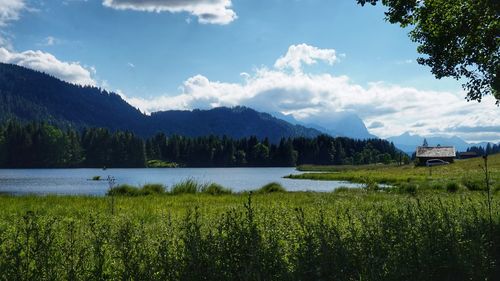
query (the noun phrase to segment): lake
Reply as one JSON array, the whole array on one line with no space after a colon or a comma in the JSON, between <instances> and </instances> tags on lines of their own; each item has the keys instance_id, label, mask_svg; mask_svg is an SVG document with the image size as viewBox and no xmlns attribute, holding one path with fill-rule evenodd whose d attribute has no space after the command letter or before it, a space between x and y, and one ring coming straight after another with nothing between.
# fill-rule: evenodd
<instances>
[{"instance_id":1,"label":"lake","mask_svg":"<svg viewBox=\"0 0 500 281\"><path fill-rule=\"evenodd\" d=\"M189 179L202 183L217 183L229 188L236 192L255 189L270 182L279 182L289 191L311 191L324 192L331 191L341 186L352 187L357 187L361 185L346 182L301 180L286 179L282 176L300 173L293 168L182 168L168 169L141 168L137 169L109 169L105 170L99 169L0 169L0 193L5 193L17 195L32 194L44 195L48 194L71 195L88 195L101 196L105 194L109 187L108 183L105 179L109 176L116 178L116 184L126 183L133 185L141 185L147 183L161 183L169 187L176 183ZM97 181L90 180L95 176L100 176L105 180Z\"/></svg>"}]
</instances>

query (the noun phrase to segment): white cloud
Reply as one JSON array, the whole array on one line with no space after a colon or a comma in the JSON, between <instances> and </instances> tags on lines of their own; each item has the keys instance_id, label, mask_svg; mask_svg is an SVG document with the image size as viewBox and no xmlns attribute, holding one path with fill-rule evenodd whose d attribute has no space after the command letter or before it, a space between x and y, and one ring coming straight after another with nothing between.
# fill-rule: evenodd
<instances>
[{"instance_id":1,"label":"white cloud","mask_svg":"<svg viewBox=\"0 0 500 281\"><path fill-rule=\"evenodd\" d=\"M483 103L467 102L462 98L466 95L462 92L455 93L436 91L427 91L380 82L374 82L364 86L354 83L346 76L337 76L327 73L316 74L306 73L302 70L301 65L313 61L324 61L334 63L334 50L323 50L305 45L298 45L302 49L297 56L297 46L277 61L274 68L270 69L263 67L250 74L245 72L241 73L242 83L228 83L210 80L202 75L196 75L186 80L181 86L179 95L147 98L125 98L133 105L147 112L171 109L209 108L223 106L245 105L262 111L292 114L297 120L320 120L326 125L334 112L348 111L353 112L360 116L366 124L371 124L370 132L381 137L395 136L407 131L423 135L435 134L446 135L457 135L469 140L481 140L482 135L489 140L500 141L500 132L462 132L455 128L489 126L500 126L499 109L491 97L484 98ZM287 66L295 71L286 71ZM303 50L312 50L310 53ZM411 126L418 123L420 126Z\"/></svg>"},{"instance_id":2,"label":"white cloud","mask_svg":"<svg viewBox=\"0 0 500 281\"><path fill-rule=\"evenodd\" d=\"M92 77L95 73L95 69L92 67L84 67L78 62L64 62L59 60L51 54L46 52L29 50L21 53L7 50L6 48L0 47L0 62L6 63L15 64L50 74L58 78L71 83L85 85L96 85L96 83Z\"/></svg>"},{"instance_id":3,"label":"white cloud","mask_svg":"<svg viewBox=\"0 0 500 281\"><path fill-rule=\"evenodd\" d=\"M299 44L290 46L286 54L278 59L275 64L274 67L281 70L290 69L294 72L301 72L303 64L309 65L317 63L318 61L322 61L326 62L331 65L337 61L336 51L332 49L320 49L316 47L305 44Z\"/></svg>"},{"instance_id":4,"label":"white cloud","mask_svg":"<svg viewBox=\"0 0 500 281\"><path fill-rule=\"evenodd\" d=\"M169 12L173 13L186 12L198 18L198 22L204 24L218 24L223 25L228 24L236 19L237 17L236 13L231 8L232 4L231 0L103 0L103 5L112 8L122 10L130 10L152 12Z\"/></svg>"},{"instance_id":5,"label":"white cloud","mask_svg":"<svg viewBox=\"0 0 500 281\"><path fill-rule=\"evenodd\" d=\"M18 20L21 12L26 6L24 2L24 0L0 0L0 27L2 27L9 23L11 21L13 21Z\"/></svg>"}]
</instances>

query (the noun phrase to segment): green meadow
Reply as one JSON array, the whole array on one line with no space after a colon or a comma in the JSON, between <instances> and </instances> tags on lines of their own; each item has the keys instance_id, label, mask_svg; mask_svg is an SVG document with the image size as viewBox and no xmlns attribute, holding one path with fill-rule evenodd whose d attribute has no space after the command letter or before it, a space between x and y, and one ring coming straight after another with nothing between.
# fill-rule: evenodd
<instances>
[{"instance_id":1,"label":"green meadow","mask_svg":"<svg viewBox=\"0 0 500 281\"><path fill-rule=\"evenodd\" d=\"M499 196L494 196L490 212L484 192L436 192L432 194L392 194L378 191L341 189L333 193L274 193L222 195L196 194L97 197L14 197L0 196L0 280L493 280L500 275L500 213Z\"/></svg>"},{"instance_id":2,"label":"green meadow","mask_svg":"<svg viewBox=\"0 0 500 281\"><path fill-rule=\"evenodd\" d=\"M421 190L432 189L445 189L447 185L454 184L471 191L485 189L485 184L484 159L478 158L463 160L456 160L454 164L430 167L415 167L413 164L401 166L391 165L372 165L350 166L324 166L304 165L297 168L306 173L288 176L289 178L298 179L329 180L339 180L370 184L387 184L402 187L409 185L413 185ZM490 176L490 182L493 189L500 190L500 154L488 156L488 168Z\"/></svg>"}]
</instances>

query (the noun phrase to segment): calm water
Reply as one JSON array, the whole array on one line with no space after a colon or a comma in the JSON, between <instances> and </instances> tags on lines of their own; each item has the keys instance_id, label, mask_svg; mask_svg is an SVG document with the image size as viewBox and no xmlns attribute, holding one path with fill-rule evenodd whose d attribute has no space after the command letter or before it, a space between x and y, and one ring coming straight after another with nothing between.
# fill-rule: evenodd
<instances>
[{"instance_id":1,"label":"calm water","mask_svg":"<svg viewBox=\"0 0 500 281\"><path fill-rule=\"evenodd\" d=\"M104 195L109 187L107 180L97 181L89 180L95 176L101 176L102 180L112 175L116 180L116 184L125 183L135 185L141 185L147 183L162 183L168 187L187 179L193 179L201 183L216 182L235 191L251 190L273 181L281 183L288 191L331 191L340 186L355 187L360 185L345 182L300 180L284 179L283 176L300 173L293 168L177 168L175 169L108 169L104 171L100 169L0 169L0 193L6 193L19 195L26 194L57 194L74 195L78 194L91 195Z\"/></svg>"}]
</instances>

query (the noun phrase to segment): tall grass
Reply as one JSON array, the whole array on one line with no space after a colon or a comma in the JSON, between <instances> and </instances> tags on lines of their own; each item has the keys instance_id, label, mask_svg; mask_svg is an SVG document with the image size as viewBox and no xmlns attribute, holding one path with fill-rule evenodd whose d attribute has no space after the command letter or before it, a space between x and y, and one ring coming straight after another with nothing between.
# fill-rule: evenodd
<instances>
[{"instance_id":1,"label":"tall grass","mask_svg":"<svg viewBox=\"0 0 500 281\"><path fill-rule=\"evenodd\" d=\"M280 183L274 182L270 182L272 183L269 183L256 190L255 193L265 194L266 193L282 193L286 192L286 190Z\"/></svg>"},{"instance_id":2,"label":"tall grass","mask_svg":"<svg viewBox=\"0 0 500 281\"><path fill-rule=\"evenodd\" d=\"M0 202L4 208L0 209L0 280L496 280L500 273L500 208L496 197L493 206L493 221L490 225L487 207L479 194L463 197L461 193L414 197L403 195L345 191L339 194L289 193L212 196L193 195L179 196L122 197L117 199L117 206L120 211L113 215L106 211L105 198L67 198L63 197L29 198L0 197Z\"/></svg>"},{"instance_id":3,"label":"tall grass","mask_svg":"<svg viewBox=\"0 0 500 281\"><path fill-rule=\"evenodd\" d=\"M122 184L112 188L108 190L107 195L110 196L139 196L152 195L156 195L165 194L166 190L165 186L161 184L146 184L141 187L138 187L126 184Z\"/></svg>"}]
</instances>

